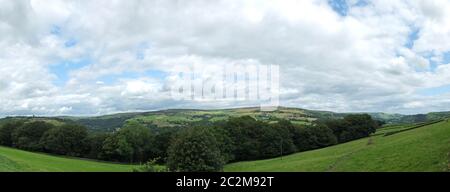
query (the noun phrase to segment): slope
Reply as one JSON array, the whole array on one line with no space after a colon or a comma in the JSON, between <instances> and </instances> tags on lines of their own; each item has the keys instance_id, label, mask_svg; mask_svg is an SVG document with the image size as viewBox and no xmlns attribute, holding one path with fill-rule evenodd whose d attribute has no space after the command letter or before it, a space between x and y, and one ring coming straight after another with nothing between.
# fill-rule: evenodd
<instances>
[{"instance_id":1,"label":"slope","mask_svg":"<svg viewBox=\"0 0 450 192\"><path fill-rule=\"evenodd\" d=\"M450 122L442 122L414 129L388 136L382 134L326 148L306 152L298 153L280 158L264 160L234 163L226 166L224 171L449 171L450 135Z\"/></svg>"},{"instance_id":2,"label":"slope","mask_svg":"<svg viewBox=\"0 0 450 192\"><path fill-rule=\"evenodd\" d=\"M43 154L24 151L21 150L3 147L0 147L0 172L23 172L71 172L124 172L131 171L136 166L132 165L118 164L88 160L64 157L55 156Z\"/></svg>"}]
</instances>

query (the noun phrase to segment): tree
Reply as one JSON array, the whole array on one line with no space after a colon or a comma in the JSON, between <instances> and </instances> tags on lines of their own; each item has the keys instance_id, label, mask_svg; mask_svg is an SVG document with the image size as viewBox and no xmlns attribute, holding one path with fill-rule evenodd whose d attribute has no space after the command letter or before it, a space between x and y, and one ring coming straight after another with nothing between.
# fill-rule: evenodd
<instances>
[{"instance_id":1,"label":"tree","mask_svg":"<svg viewBox=\"0 0 450 192\"><path fill-rule=\"evenodd\" d=\"M227 161L232 161L251 160L263 158L274 157L295 152L297 149L293 142L293 137L292 132L293 126L289 121L279 120L279 122L270 124L270 123L259 121L249 116L231 118L227 121L223 123L217 123L215 131L217 139L221 145L220 148Z\"/></svg>"},{"instance_id":2,"label":"tree","mask_svg":"<svg viewBox=\"0 0 450 192\"><path fill-rule=\"evenodd\" d=\"M290 154L296 151L296 147L293 142L292 137L289 131L289 127L285 127L278 124L266 125L262 127L262 133L260 137L260 158L265 158L274 157L282 155Z\"/></svg>"},{"instance_id":3,"label":"tree","mask_svg":"<svg viewBox=\"0 0 450 192\"><path fill-rule=\"evenodd\" d=\"M304 127L296 127L292 129L293 136L293 140L294 144L297 148L298 151L305 151L317 148L317 147L314 142L313 136L311 131Z\"/></svg>"},{"instance_id":4,"label":"tree","mask_svg":"<svg viewBox=\"0 0 450 192\"><path fill-rule=\"evenodd\" d=\"M13 140L12 135L15 129L22 126L24 122L20 121L10 121L1 126L0 129L0 145L8 146L12 146L13 142Z\"/></svg>"},{"instance_id":5,"label":"tree","mask_svg":"<svg viewBox=\"0 0 450 192\"><path fill-rule=\"evenodd\" d=\"M93 134L89 134L87 138L87 144L88 152L85 156L89 158L98 159L103 159L103 146L105 142L105 140L111 135L108 133L95 133Z\"/></svg>"},{"instance_id":6,"label":"tree","mask_svg":"<svg viewBox=\"0 0 450 192\"><path fill-rule=\"evenodd\" d=\"M167 164L170 170L173 171L187 172L192 171L196 172L219 171L223 170L224 160L220 151L218 143L210 129L199 127L194 128L189 128L180 132L174 139L171 143L169 150L169 155Z\"/></svg>"},{"instance_id":7,"label":"tree","mask_svg":"<svg viewBox=\"0 0 450 192\"><path fill-rule=\"evenodd\" d=\"M297 148L294 143L293 138L293 128L294 126L290 121L286 120L281 120L277 123L272 125L272 128L275 129L282 139L282 146L283 154L289 154L293 153L297 151Z\"/></svg>"},{"instance_id":8,"label":"tree","mask_svg":"<svg viewBox=\"0 0 450 192\"><path fill-rule=\"evenodd\" d=\"M326 125L333 130L334 136L335 134L337 138L340 143L349 141L369 136L370 134L375 132L379 125L375 120L373 120L371 116L367 114L353 114L345 116L343 119L333 120L326 121Z\"/></svg>"},{"instance_id":9,"label":"tree","mask_svg":"<svg viewBox=\"0 0 450 192\"><path fill-rule=\"evenodd\" d=\"M312 141L314 144L316 148L321 148L329 146L334 145L337 143L337 139L332 130L327 127L328 126L321 124L317 124L319 125L314 125L307 128L311 133L313 141Z\"/></svg>"},{"instance_id":10,"label":"tree","mask_svg":"<svg viewBox=\"0 0 450 192\"><path fill-rule=\"evenodd\" d=\"M152 142L154 138L150 130L142 125L138 123L133 122L129 122L122 128L118 131L106 139L103 147L105 158L112 160L120 161L139 162L144 162L148 160L151 156L152 152Z\"/></svg>"},{"instance_id":11,"label":"tree","mask_svg":"<svg viewBox=\"0 0 450 192\"><path fill-rule=\"evenodd\" d=\"M266 125L262 122L258 121L252 117L248 116L243 116L241 117L231 118L225 123L224 128L229 131L229 134L232 139L233 151L234 156L236 161L245 160L251 160L259 158L261 156L260 151L261 147L260 138L264 131L260 128Z\"/></svg>"},{"instance_id":12,"label":"tree","mask_svg":"<svg viewBox=\"0 0 450 192\"><path fill-rule=\"evenodd\" d=\"M159 157L156 159L157 163L165 163L167 160L168 155L167 150L168 152L169 143L179 130L179 128L175 127L165 127L161 128L156 128L152 129L155 135L152 144L152 152L154 157Z\"/></svg>"},{"instance_id":13,"label":"tree","mask_svg":"<svg viewBox=\"0 0 450 192\"><path fill-rule=\"evenodd\" d=\"M72 124L65 124L61 126L54 127L45 132L40 141L40 145L41 145L44 151L57 154L73 156L81 156L85 153L86 149L86 139L88 134L87 130L84 126Z\"/></svg>"},{"instance_id":14,"label":"tree","mask_svg":"<svg viewBox=\"0 0 450 192\"><path fill-rule=\"evenodd\" d=\"M334 135L335 135L340 143L343 142L342 133L346 131L350 126L349 122L343 119L336 119L332 120L329 120L324 123L324 124L332 130Z\"/></svg>"},{"instance_id":15,"label":"tree","mask_svg":"<svg viewBox=\"0 0 450 192\"><path fill-rule=\"evenodd\" d=\"M387 121L382 120L376 120L377 128L379 128L388 123L385 122Z\"/></svg>"},{"instance_id":16,"label":"tree","mask_svg":"<svg viewBox=\"0 0 450 192\"><path fill-rule=\"evenodd\" d=\"M112 134L109 135L105 140L103 144L102 151L102 157L104 160L113 161L121 161L119 162L127 161L131 153L131 151L130 147L128 147L124 146L123 141L122 144L119 144L119 140L124 140L121 138L119 138L119 136L116 131L116 133Z\"/></svg>"},{"instance_id":17,"label":"tree","mask_svg":"<svg viewBox=\"0 0 450 192\"><path fill-rule=\"evenodd\" d=\"M298 151L305 151L324 147L333 145L337 143L337 139L332 130L326 126L322 124L316 124L318 125L301 126L303 127L297 126L293 129L293 142L297 147Z\"/></svg>"},{"instance_id":18,"label":"tree","mask_svg":"<svg viewBox=\"0 0 450 192\"><path fill-rule=\"evenodd\" d=\"M40 140L44 133L50 129L51 129L55 126L52 124L48 123L44 121L31 121L33 122L28 122L23 125L23 126L16 128L12 134L13 146L22 149L34 151L40 151L42 150L42 146L40 144Z\"/></svg>"},{"instance_id":19,"label":"tree","mask_svg":"<svg viewBox=\"0 0 450 192\"><path fill-rule=\"evenodd\" d=\"M235 155L233 153L235 146L233 142L233 140L228 130L219 124L222 124L221 123L212 125L211 131L213 134L215 138L218 143L219 148L221 152L225 162L230 162L234 160L235 159Z\"/></svg>"}]
</instances>

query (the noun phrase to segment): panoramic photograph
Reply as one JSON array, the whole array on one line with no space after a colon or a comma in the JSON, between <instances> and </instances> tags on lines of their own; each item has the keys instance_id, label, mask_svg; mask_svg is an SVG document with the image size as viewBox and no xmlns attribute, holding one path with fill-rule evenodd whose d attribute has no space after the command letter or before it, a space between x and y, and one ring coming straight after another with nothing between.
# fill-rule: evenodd
<instances>
[{"instance_id":1,"label":"panoramic photograph","mask_svg":"<svg viewBox=\"0 0 450 192\"><path fill-rule=\"evenodd\" d=\"M182 174L171 180L173 186L209 188L213 186L270 186L281 179L269 173L299 172L450 172L450 1L443 0L166 0L0 0L0 172L129 172L134 175L140 172L156 172L163 174L211 172L223 176L220 180L199 175L194 179ZM247 172L266 174L255 177L236 177Z\"/></svg>"}]
</instances>

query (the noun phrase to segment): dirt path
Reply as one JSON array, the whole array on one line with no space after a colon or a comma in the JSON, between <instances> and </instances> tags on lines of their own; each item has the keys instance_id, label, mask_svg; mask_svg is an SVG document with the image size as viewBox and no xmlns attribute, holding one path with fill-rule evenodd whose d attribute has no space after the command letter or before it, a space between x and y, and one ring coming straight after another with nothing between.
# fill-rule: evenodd
<instances>
[{"instance_id":1,"label":"dirt path","mask_svg":"<svg viewBox=\"0 0 450 192\"><path fill-rule=\"evenodd\" d=\"M448 172L450 172L450 150L447 155L448 156L447 167L445 171Z\"/></svg>"},{"instance_id":2,"label":"dirt path","mask_svg":"<svg viewBox=\"0 0 450 192\"><path fill-rule=\"evenodd\" d=\"M372 137L369 137L367 144L368 145L372 145L373 143Z\"/></svg>"},{"instance_id":3,"label":"dirt path","mask_svg":"<svg viewBox=\"0 0 450 192\"><path fill-rule=\"evenodd\" d=\"M450 172L450 152L448 152L447 155L447 165L444 169L445 172Z\"/></svg>"},{"instance_id":4,"label":"dirt path","mask_svg":"<svg viewBox=\"0 0 450 192\"><path fill-rule=\"evenodd\" d=\"M337 166L342 162L343 162L347 159L348 159L354 154L367 148L367 146L372 145L373 143L372 137L369 137L367 144L363 147L354 151L350 152L346 154L345 154L339 158L333 163L330 165L326 171L327 172L332 172L336 171ZM449 165L450 167L450 164Z\"/></svg>"}]
</instances>

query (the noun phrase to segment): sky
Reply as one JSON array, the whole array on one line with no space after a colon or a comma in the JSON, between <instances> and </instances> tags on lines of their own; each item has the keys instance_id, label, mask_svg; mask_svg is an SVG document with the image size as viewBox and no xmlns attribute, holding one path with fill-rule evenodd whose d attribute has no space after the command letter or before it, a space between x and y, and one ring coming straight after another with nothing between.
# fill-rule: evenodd
<instances>
[{"instance_id":1,"label":"sky","mask_svg":"<svg viewBox=\"0 0 450 192\"><path fill-rule=\"evenodd\" d=\"M0 0L0 116L21 115L97 115L133 111L145 111L174 108L199 108L203 109L251 106L256 103L239 101L214 101L174 100L170 95L169 85L174 83L173 70L181 66L193 66L204 68L240 64L278 65L280 69L280 105L291 107L342 112L381 112L410 114L450 110L450 4L448 0L285 0L220 0L216 1L200 0L185 1L177 0L98 0L94 1L82 0L69 1L61 0Z\"/></svg>"}]
</instances>

